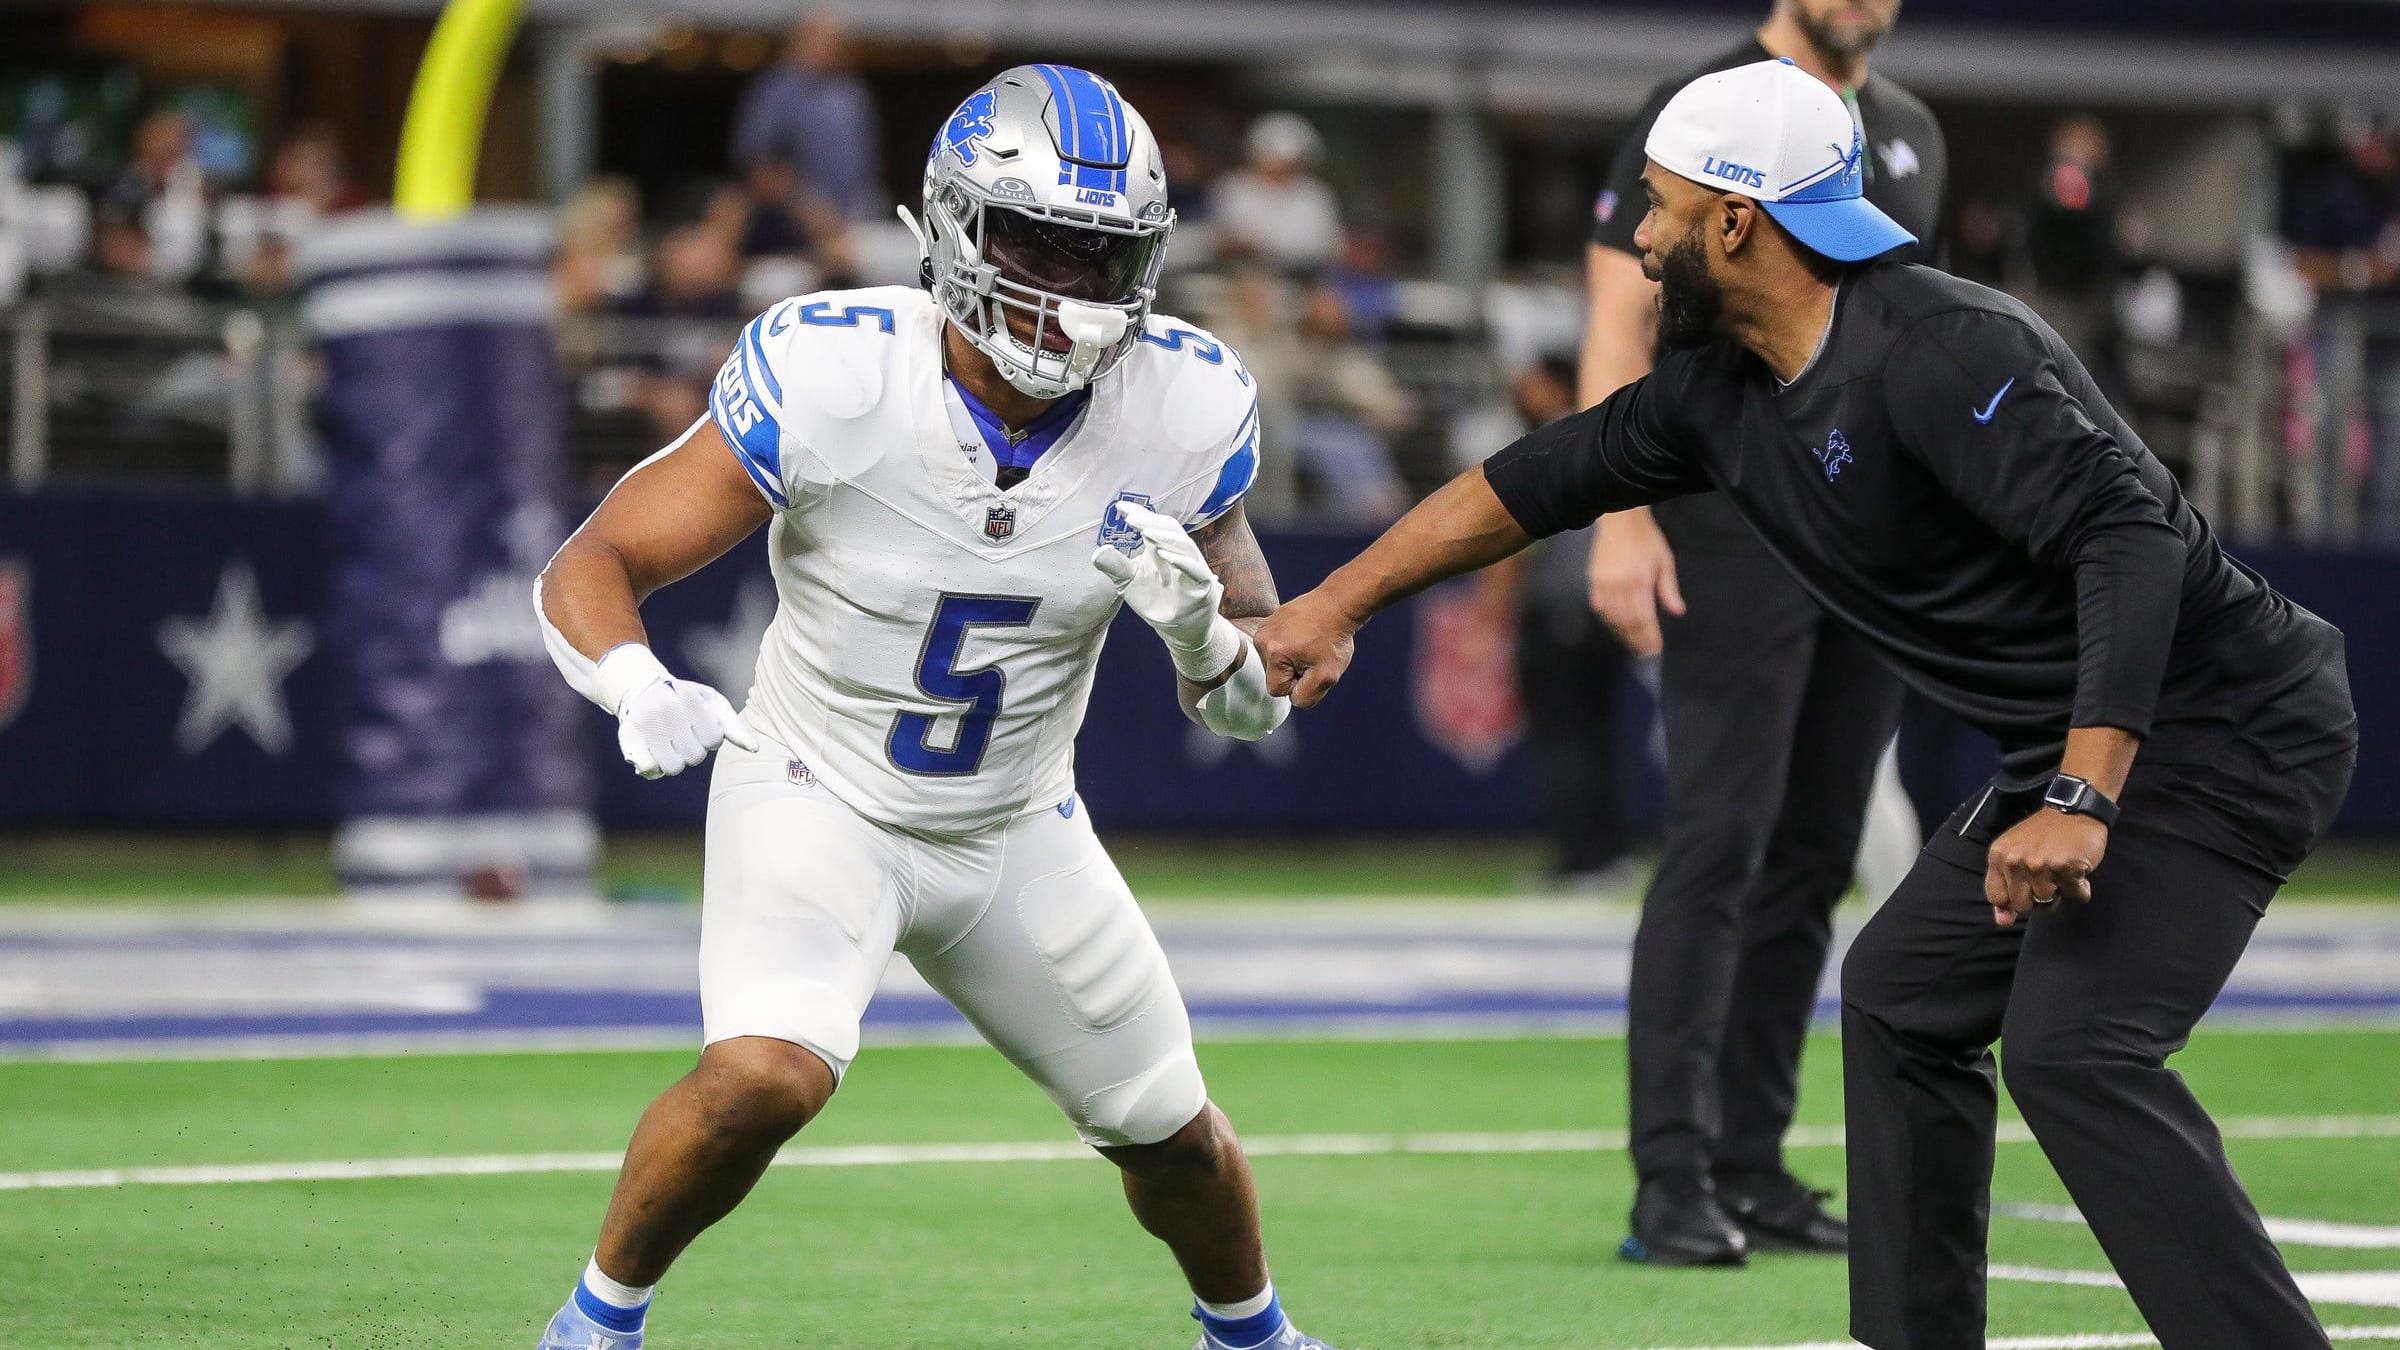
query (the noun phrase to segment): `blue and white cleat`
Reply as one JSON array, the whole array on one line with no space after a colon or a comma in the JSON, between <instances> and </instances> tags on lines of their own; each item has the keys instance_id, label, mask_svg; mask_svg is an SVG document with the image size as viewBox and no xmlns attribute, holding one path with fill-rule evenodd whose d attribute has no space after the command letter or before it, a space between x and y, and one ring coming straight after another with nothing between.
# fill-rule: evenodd
<instances>
[{"instance_id":1,"label":"blue and white cleat","mask_svg":"<svg viewBox=\"0 0 2400 1350\"><path fill-rule=\"evenodd\" d=\"M641 1350L644 1332L638 1328L629 1331L612 1329L593 1319L574 1301L570 1301L553 1317L536 1350Z\"/></svg>"},{"instance_id":2,"label":"blue and white cleat","mask_svg":"<svg viewBox=\"0 0 2400 1350\"><path fill-rule=\"evenodd\" d=\"M1252 1346L1232 1346L1218 1340L1204 1329L1202 1337L1192 1350L1336 1350L1328 1343L1303 1333L1287 1319L1279 1331L1267 1339Z\"/></svg>"}]
</instances>

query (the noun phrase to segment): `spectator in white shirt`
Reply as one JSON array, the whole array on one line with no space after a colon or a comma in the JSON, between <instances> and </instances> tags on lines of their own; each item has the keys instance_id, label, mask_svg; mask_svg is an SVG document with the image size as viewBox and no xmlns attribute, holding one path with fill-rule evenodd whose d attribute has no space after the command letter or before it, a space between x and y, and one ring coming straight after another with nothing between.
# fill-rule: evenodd
<instances>
[{"instance_id":1,"label":"spectator in white shirt","mask_svg":"<svg viewBox=\"0 0 2400 1350\"><path fill-rule=\"evenodd\" d=\"M1292 112L1272 112L1257 119L1247 133L1247 166L1219 181L1212 200L1210 217L1219 256L1257 258L1287 273L1317 273L1333 261L1341 247L1342 221L1333 192L1314 171L1323 143L1308 122Z\"/></svg>"}]
</instances>

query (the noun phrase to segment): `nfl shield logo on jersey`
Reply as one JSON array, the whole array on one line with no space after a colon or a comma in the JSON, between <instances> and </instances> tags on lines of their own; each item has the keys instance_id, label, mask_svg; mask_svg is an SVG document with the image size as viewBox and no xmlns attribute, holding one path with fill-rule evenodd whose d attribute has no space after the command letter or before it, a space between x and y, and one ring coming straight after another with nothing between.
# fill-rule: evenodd
<instances>
[{"instance_id":1,"label":"nfl shield logo on jersey","mask_svg":"<svg viewBox=\"0 0 2400 1350\"><path fill-rule=\"evenodd\" d=\"M1142 542L1142 536L1139 530L1126 521L1119 508L1122 504L1131 503L1147 507L1153 506L1152 499L1148 494L1123 492L1104 514L1097 538L1099 544L1112 547L1129 554L1138 549Z\"/></svg>"},{"instance_id":2,"label":"nfl shield logo on jersey","mask_svg":"<svg viewBox=\"0 0 2400 1350\"><path fill-rule=\"evenodd\" d=\"M29 567L19 560L0 560L0 728L12 723L24 709L32 690L34 653L30 601L31 577Z\"/></svg>"},{"instance_id":3,"label":"nfl shield logo on jersey","mask_svg":"<svg viewBox=\"0 0 2400 1350\"><path fill-rule=\"evenodd\" d=\"M993 505L987 510L984 531L988 539L995 541L1005 540L1012 537L1016 526L1017 512L1013 505Z\"/></svg>"}]
</instances>

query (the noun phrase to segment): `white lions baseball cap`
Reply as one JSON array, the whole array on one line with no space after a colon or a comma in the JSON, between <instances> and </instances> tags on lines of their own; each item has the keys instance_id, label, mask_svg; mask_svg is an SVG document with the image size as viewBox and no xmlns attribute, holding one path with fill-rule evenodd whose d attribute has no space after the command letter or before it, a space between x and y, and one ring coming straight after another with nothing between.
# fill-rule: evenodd
<instances>
[{"instance_id":1,"label":"white lions baseball cap","mask_svg":"<svg viewBox=\"0 0 2400 1350\"><path fill-rule=\"evenodd\" d=\"M1917 240L1864 197L1863 141L1848 107L1836 92L1785 58L1758 62L1702 76L1676 93L1658 115L1644 147L1649 160L1692 182L1756 199L1773 219L1809 249L1840 262L1860 262Z\"/></svg>"}]
</instances>

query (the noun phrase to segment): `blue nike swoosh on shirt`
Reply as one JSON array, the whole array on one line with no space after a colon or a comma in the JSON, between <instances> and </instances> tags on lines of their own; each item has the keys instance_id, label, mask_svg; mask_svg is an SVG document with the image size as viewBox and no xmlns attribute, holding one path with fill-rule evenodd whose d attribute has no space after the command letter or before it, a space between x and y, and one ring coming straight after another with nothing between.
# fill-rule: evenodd
<instances>
[{"instance_id":1,"label":"blue nike swoosh on shirt","mask_svg":"<svg viewBox=\"0 0 2400 1350\"><path fill-rule=\"evenodd\" d=\"M1994 396L1990 403L1983 409L1971 414L1979 424L1989 424L1996 412L1997 405L2013 385L2014 381L2013 376Z\"/></svg>"},{"instance_id":2,"label":"blue nike swoosh on shirt","mask_svg":"<svg viewBox=\"0 0 2400 1350\"><path fill-rule=\"evenodd\" d=\"M783 312L779 311L771 320L768 335L773 336L787 330L790 325Z\"/></svg>"}]
</instances>

